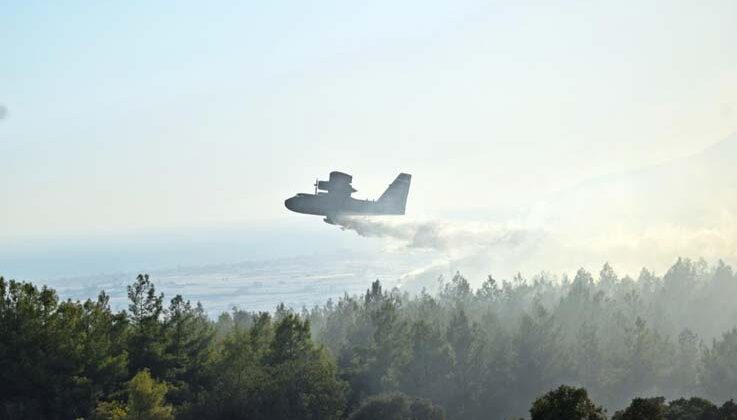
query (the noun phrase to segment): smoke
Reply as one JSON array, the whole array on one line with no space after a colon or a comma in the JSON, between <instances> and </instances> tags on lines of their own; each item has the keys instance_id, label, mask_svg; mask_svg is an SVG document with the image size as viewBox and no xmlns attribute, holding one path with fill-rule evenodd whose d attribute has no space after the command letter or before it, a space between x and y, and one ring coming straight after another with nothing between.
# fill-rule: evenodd
<instances>
[{"instance_id":1,"label":"smoke","mask_svg":"<svg viewBox=\"0 0 737 420\"><path fill-rule=\"evenodd\" d=\"M363 237L381 237L392 241L394 246L400 248L410 248L434 250L446 253L453 256L461 255L469 252L499 248L509 249L522 247L538 241L544 236L542 231L518 226L473 222L455 222L436 220L401 219L369 216L357 217L348 217L337 218L338 224L344 229L352 230Z\"/></svg>"},{"instance_id":2,"label":"smoke","mask_svg":"<svg viewBox=\"0 0 737 420\"><path fill-rule=\"evenodd\" d=\"M401 252L424 251L432 256L432 261L407 277L423 273L444 274L458 270L471 279L484 279L488 274L507 279L519 271L528 277L542 271L573 274L580 267L596 272L607 261L620 273L636 276L643 266L655 272L663 272L680 257L703 258L711 262L721 258L731 265L737 263L737 173L734 169L734 158L737 154L737 134L695 155L660 165L589 181L547 197L539 197L535 205L517 212L512 222L498 220L494 222L455 220L423 220L404 217L344 217L337 221L342 227L363 236L383 238L389 251Z\"/></svg>"},{"instance_id":3,"label":"smoke","mask_svg":"<svg viewBox=\"0 0 737 420\"><path fill-rule=\"evenodd\" d=\"M461 270L468 275L485 276L492 269L497 272L506 272L513 265L536 253L539 247L547 241L548 233L543 229L515 224L496 224L481 222L430 220L377 216L344 216L335 220L345 230L351 230L361 236L383 238L388 252L427 252L430 262L403 275L400 280L423 277L427 278L455 270Z\"/></svg>"},{"instance_id":4,"label":"smoke","mask_svg":"<svg viewBox=\"0 0 737 420\"><path fill-rule=\"evenodd\" d=\"M686 226L664 222L641 228L594 222L599 218L582 220L577 228L548 221L547 226L517 223L494 223L466 221L432 220L376 216L343 217L336 220L343 229L354 231L360 236L382 238L387 252L426 252L429 262L403 275L399 280L406 281L420 279L425 281L437 279L439 275L460 271L476 283L492 273L495 277L508 278L520 271L528 276L544 271L556 274L573 274L580 266L595 272L606 262L612 263L619 273L636 276L643 267L660 272L666 269L679 257L705 258L712 261L723 259L729 262L737 261L737 217L730 213L723 213L722 217L712 220L713 224L706 226Z\"/></svg>"},{"instance_id":5,"label":"smoke","mask_svg":"<svg viewBox=\"0 0 737 420\"><path fill-rule=\"evenodd\" d=\"M396 219L366 216L352 217L348 216L337 219L338 224L344 229L351 230L362 236L369 237L379 237L387 239L391 248L412 248L438 251L452 257L458 257L472 253L484 251L503 250L507 251L514 250L519 251L539 243L545 235L542 230L510 225L496 225L488 223L472 222L455 222L436 220Z\"/></svg>"},{"instance_id":6,"label":"smoke","mask_svg":"<svg viewBox=\"0 0 737 420\"><path fill-rule=\"evenodd\" d=\"M678 257L697 257L712 260L722 259L729 262L737 261L737 216L731 213L723 213L721 217L714 217L710 223L701 225L689 225L670 223L661 223L650 226L638 231L629 231L622 229L610 230L606 236L599 235L587 242L579 240L577 244L578 249L588 245L594 254L604 255L608 254L617 259L619 264L625 264L631 267L639 267L656 265L658 269L669 266Z\"/></svg>"}]
</instances>

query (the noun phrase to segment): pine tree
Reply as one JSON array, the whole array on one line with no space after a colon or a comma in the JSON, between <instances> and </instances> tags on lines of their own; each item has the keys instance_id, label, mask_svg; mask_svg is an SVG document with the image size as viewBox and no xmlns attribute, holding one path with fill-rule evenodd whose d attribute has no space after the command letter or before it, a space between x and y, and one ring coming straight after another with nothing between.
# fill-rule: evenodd
<instances>
[{"instance_id":1,"label":"pine tree","mask_svg":"<svg viewBox=\"0 0 737 420\"><path fill-rule=\"evenodd\" d=\"M125 420L168 420L173 419L173 406L165 404L165 397L168 388L166 383L159 382L152 378L148 368L138 372L129 383L128 392L128 401Z\"/></svg>"}]
</instances>

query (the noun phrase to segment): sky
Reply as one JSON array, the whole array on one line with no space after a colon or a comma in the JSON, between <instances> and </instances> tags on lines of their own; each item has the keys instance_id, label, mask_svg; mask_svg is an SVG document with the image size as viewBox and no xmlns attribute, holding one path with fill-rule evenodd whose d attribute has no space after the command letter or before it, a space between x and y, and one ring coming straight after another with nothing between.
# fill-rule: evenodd
<instances>
[{"instance_id":1,"label":"sky","mask_svg":"<svg viewBox=\"0 0 737 420\"><path fill-rule=\"evenodd\" d=\"M504 208L522 206L591 178L669 161L693 154L737 131L737 3L732 0L694 1L544 1L198 2L16 1L0 5L0 105L6 111L0 120L0 240L8 247L27 238L103 236L213 226L301 226L318 221L286 211L282 201L297 192L311 192L314 179L339 169L353 174L358 198L376 198L399 171L414 174L407 213L421 217L487 218Z\"/></svg>"}]
</instances>

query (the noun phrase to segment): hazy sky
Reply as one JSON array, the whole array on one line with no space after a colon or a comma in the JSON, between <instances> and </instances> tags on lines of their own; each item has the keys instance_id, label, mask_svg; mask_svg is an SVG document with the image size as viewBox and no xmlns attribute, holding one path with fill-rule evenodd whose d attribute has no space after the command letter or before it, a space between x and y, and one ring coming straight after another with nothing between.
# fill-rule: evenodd
<instances>
[{"instance_id":1,"label":"hazy sky","mask_svg":"<svg viewBox=\"0 0 737 420\"><path fill-rule=\"evenodd\" d=\"M8 112L0 122L0 237L130 231L232 223L274 223L295 217L282 206L285 197L310 190L315 178L337 168L353 174L358 197L376 198L400 170L414 174L408 212L422 216L479 214L503 205L514 206L595 176L665 161L693 153L737 131L737 4L734 0L578 2L518 1L426 1L282 2L15 1L0 5L0 103Z\"/></svg>"}]
</instances>

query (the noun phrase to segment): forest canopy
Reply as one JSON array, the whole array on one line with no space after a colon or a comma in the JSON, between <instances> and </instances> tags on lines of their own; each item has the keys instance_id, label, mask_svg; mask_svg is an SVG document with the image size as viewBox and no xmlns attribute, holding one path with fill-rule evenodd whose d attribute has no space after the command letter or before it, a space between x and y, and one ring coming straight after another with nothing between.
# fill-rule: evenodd
<instances>
[{"instance_id":1,"label":"forest canopy","mask_svg":"<svg viewBox=\"0 0 737 420\"><path fill-rule=\"evenodd\" d=\"M381 414L382 418L441 418L456 419L557 418L555 412L579 418L736 419L737 373L737 277L730 266L680 259L661 277L643 269L638 278L619 277L608 263L595 275L582 269L572 278L554 278L547 275L499 281L490 276L475 291L461 274L439 280L438 289L411 295L398 289L385 290L377 279L362 296L344 296L319 306L297 310L280 305L271 313L258 313L236 308L210 320L202 306L178 295L167 300L147 275L139 275L128 288L128 309L113 311L107 293L83 302L61 299L53 289L0 278L0 418L86 418L109 419L137 418L360 419Z\"/></svg>"}]
</instances>

